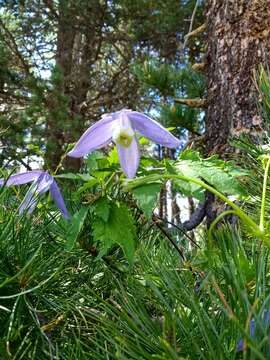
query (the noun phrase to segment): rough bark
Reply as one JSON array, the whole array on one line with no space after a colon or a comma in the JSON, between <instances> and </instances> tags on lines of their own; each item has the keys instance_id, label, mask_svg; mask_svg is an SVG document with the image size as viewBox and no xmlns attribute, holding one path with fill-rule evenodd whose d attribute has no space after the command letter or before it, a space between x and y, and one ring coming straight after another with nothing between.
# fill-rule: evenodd
<instances>
[{"instance_id":1,"label":"rough bark","mask_svg":"<svg viewBox=\"0 0 270 360\"><path fill-rule=\"evenodd\" d=\"M259 64L270 65L270 0L207 0L206 4L207 34L207 52L206 56L207 64L207 93L208 107L206 113L206 143L207 153L218 153L223 156L231 150L227 140L231 137L246 133L256 136L261 135L263 128L263 121L259 113L257 103L258 96L254 82L254 73L257 69Z\"/></svg>"}]
</instances>

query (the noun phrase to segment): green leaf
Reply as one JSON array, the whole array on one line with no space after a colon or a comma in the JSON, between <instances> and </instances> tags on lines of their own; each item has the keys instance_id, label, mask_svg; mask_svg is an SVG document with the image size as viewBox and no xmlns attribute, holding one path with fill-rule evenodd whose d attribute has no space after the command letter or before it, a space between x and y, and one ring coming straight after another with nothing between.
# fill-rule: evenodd
<instances>
[{"instance_id":1,"label":"green leaf","mask_svg":"<svg viewBox=\"0 0 270 360\"><path fill-rule=\"evenodd\" d=\"M109 208L109 215L107 221L104 221L104 215L102 219L99 211L99 216L96 216L92 224L93 230L93 236L96 241L100 241L103 247L102 251L103 255L114 243L119 244L122 248L130 264L132 264L134 255L135 247L135 239L136 229L131 215L127 206L123 204L118 204L112 201Z\"/></svg>"},{"instance_id":2,"label":"green leaf","mask_svg":"<svg viewBox=\"0 0 270 360\"><path fill-rule=\"evenodd\" d=\"M139 138L139 144L143 146L145 145L149 145L150 142L149 139L146 138L142 136Z\"/></svg>"},{"instance_id":3,"label":"green leaf","mask_svg":"<svg viewBox=\"0 0 270 360\"><path fill-rule=\"evenodd\" d=\"M100 218L105 222L107 222L109 218L110 212L111 203L110 202L107 198L100 198L94 203L93 208L93 210L96 216Z\"/></svg>"},{"instance_id":4,"label":"green leaf","mask_svg":"<svg viewBox=\"0 0 270 360\"><path fill-rule=\"evenodd\" d=\"M87 158L86 161L87 167L90 173L93 171L98 169L99 168L98 164L98 160L103 159L104 159L104 156L102 152L98 151L93 151L95 152L90 153Z\"/></svg>"},{"instance_id":5,"label":"green leaf","mask_svg":"<svg viewBox=\"0 0 270 360\"><path fill-rule=\"evenodd\" d=\"M180 158L182 160L190 160L197 161L201 160L201 158L199 154L199 152L191 150L192 149L187 149L182 152L181 151Z\"/></svg>"},{"instance_id":6,"label":"green leaf","mask_svg":"<svg viewBox=\"0 0 270 360\"><path fill-rule=\"evenodd\" d=\"M82 228L87 215L88 209L87 207L83 207L76 213L75 213L70 223L67 233L67 241L66 246L67 250L72 250Z\"/></svg>"},{"instance_id":7,"label":"green leaf","mask_svg":"<svg viewBox=\"0 0 270 360\"><path fill-rule=\"evenodd\" d=\"M187 150L182 153L180 160L176 162L175 167L177 174L197 179L202 179L222 192L236 196L244 196L246 195L245 191L237 179L237 177L249 175L248 173L242 169L237 167L231 162L226 162L215 156L205 159L201 158L198 152ZM198 194L199 186L179 180L175 182L179 187L183 189L183 193L187 195L195 196L196 192Z\"/></svg>"},{"instance_id":8,"label":"green leaf","mask_svg":"<svg viewBox=\"0 0 270 360\"><path fill-rule=\"evenodd\" d=\"M87 174L78 174L70 173L67 173L63 174L56 175L53 177L60 178L75 180L79 180L88 181L94 179L91 175Z\"/></svg>"},{"instance_id":9,"label":"green leaf","mask_svg":"<svg viewBox=\"0 0 270 360\"><path fill-rule=\"evenodd\" d=\"M145 215L149 218L152 216L152 212L155 207L160 190L161 186L161 184L154 183L152 184L147 184L137 188L133 189L133 192L134 196L138 202L140 208L144 211Z\"/></svg>"},{"instance_id":10,"label":"green leaf","mask_svg":"<svg viewBox=\"0 0 270 360\"><path fill-rule=\"evenodd\" d=\"M93 177L92 179L88 181L82 186L78 188L77 193L80 194L85 191L91 188L99 183L98 179L97 179Z\"/></svg>"},{"instance_id":11,"label":"green leaf","mask_svg":"<svg viewBox=\"0 0 270 360\"><path fill-rule=\"evenodd\" d=\"M119 164L119 162L117 150L116 145L110 152L107 158L109 162L110 165L115 164Z\"/></svg>"}]
</instances>

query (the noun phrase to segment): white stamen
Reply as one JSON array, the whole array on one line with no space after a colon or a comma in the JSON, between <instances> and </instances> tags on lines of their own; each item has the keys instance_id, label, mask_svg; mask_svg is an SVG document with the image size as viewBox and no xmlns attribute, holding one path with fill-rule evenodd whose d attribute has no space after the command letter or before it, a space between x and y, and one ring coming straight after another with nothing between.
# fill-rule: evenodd
<instances>
[{"instance_id":1,"label":"white stamen","mask_svg":"<svg viewBox=\"0 0 270 360\"><path fill-rule=\"evenodd\" d=\"M124 147L129 147L132 141L135 134L130 121L126 115L127 114L123 113L120 119L116 123L113 130L112 137L112 138L115 143L120 145Z\"/></svg>"}]
</instances>

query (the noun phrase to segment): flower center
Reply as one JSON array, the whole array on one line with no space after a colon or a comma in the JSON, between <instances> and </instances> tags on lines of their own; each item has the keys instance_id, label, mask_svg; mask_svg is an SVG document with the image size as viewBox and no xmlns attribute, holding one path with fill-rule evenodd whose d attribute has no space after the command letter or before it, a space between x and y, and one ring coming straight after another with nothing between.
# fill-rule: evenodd
<instances>
[{"instance_id":1,"label":"flower center","mask_svg":"<svg viewBox=\"0 0 270 360\"><path fill-rule=\"evenodd\" d=\"M112 138L115 143L127 148L128 147L130 146L132 141L135 134L133 129L129 120L126 116L123 116L116 124L113 130Z\"/></svg>"}]
</instances>

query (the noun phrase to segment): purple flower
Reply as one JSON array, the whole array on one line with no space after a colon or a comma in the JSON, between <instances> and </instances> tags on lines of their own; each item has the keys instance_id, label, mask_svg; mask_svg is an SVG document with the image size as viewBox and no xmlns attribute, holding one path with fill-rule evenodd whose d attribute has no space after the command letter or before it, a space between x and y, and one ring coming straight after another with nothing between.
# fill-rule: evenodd
<instances>
[{"instance_id":1,"label":"purple flower","mask_svg":"<svg viewBox=\"0 0 270 360\"><path fill-rule=\"evenodd\" d=\"M62 214L68 220L70 216L65 205L64 201L59 188L54 178L46 172L39 170L32 171L16 174L9 177L5 184L4 179L0 179L0 187L4 184L7 186L26 184L26 183L33 182L31 186L19 208L19 214L22 214L26 209L28 213L32 213L36 206L38 201L37 197L42 194L49 190L54 201Z\"/></svg>"},{"instance_id":2,"label":"purple flower","mask_svg":"<svg viewBox=\"0 0 270 360\"><path fill-rule=\"evenodd\" d=\"M104 115L102 117L99 121L92 126L84 133L76 144L73 150L68 153L69 156L74 157L81 157L97 149L99 149L107 145L112 141L116 144L120 163L123 170L128 178L132 178L135 176L139 163L140 156L138 143L135 134L136 131L154 142L170 148L177 148L180 144L180 140L175 137L156 121L141 113L134 111L124 109L120 111Z\"/></svg>"},{"instance_id":3,"label":"purple flower","mask_svg":"<svg viewBox=\"0 0 270 360\"><path fill-rule=\"evenodd\" d=\"M262 318L261 325L262 326L266 328L268 328L270 324L270 310L264 310L264 311L261 317ZM250 337L253 338L254 338L256 334L254 333L256 332L255 325L255 319L251 319L250 322ZM242 352L244 349L244 340L242 339L240 339L237 344L237 348L236 351L238 352Z\"/></svg>"},{"instance_id":4,"label":"purple flower","mask_svg":"<svg viewBox=\"0 0 270 360\"><path fill-rule=\"evenodd\" d=\"M255 331L255 321L253 318L250 322L250 336L253 337L254 337ZM244 347L244 340L242 339L240 339L237 345L237 352L239 352L243 351Z\"/></svg>"}]
</instances>

